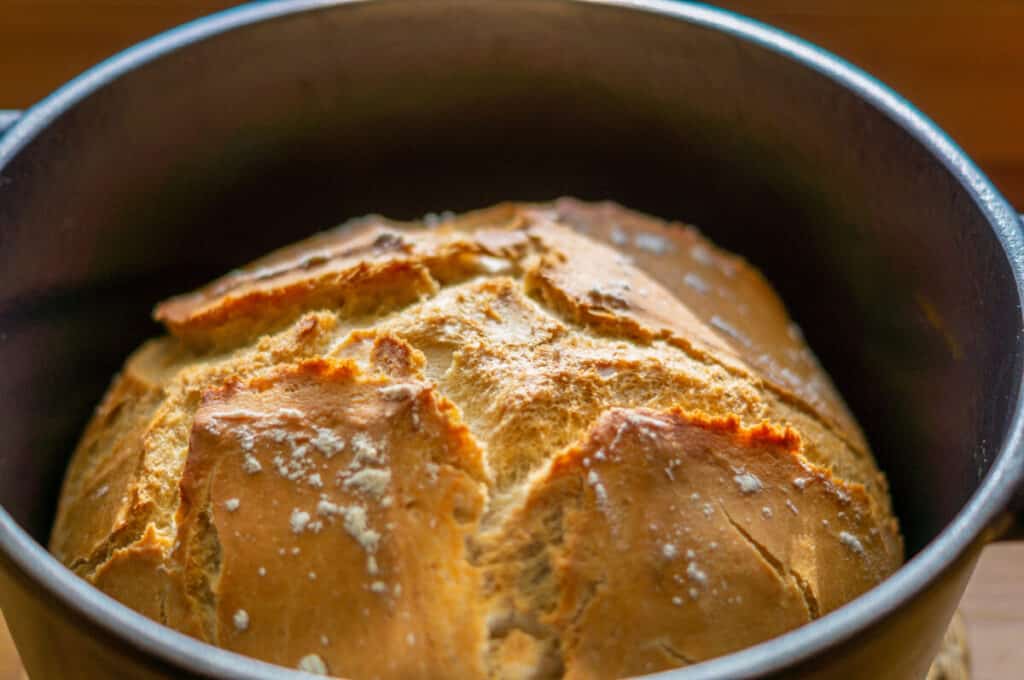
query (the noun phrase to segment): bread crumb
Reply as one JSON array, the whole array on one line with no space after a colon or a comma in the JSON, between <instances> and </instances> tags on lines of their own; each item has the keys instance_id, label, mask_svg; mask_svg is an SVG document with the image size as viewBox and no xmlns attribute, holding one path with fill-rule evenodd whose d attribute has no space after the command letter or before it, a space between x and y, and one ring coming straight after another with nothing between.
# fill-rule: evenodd
<instances>
[{"instance_id":1,"label":"bread crumb","mask_svg":"<svg viewBox=\"0 0 1024 680\"><path fill-rule=\"evenodd\" d=\"M325 663L319 655L315 654L310 654L301 658L297 666L298 670L308 673L320 675L327 675L327 668Z\"/></svg>"},{"instance_id":2,"label":"bread crumb","mask_svg":"<svg viewBox=\"0 0 1024 680\"><path fill-rule=\"evenodd\" d=\"M290 519L290 524L292 532L296 534L301 534L306 527L310 520L310 513L296 509L293 509Z\"/></svg>"},{"instance_id":3,"label":"bread crumb","mask_svg":"<svg viewBox=\"0 0 1024 680\"><path fill-rule=\"evenodd\" d=\"M240 500L237 498L230 498L225 501L224 506L229 512L233 512L237 510L240 506Z\"/></svg>"},{"instance_id":4,"label":"bread crumb","mask_svg":"<svg viewBox=\"0 0 1024 680\"><path fill-rule=\"evenodd\" d=\"M249 628L250 620L248 613L243 609L238 609L233 616L233 621L235 629L239 631L245 631Z\"/></svg>"},{"instance_id":5,"label":"bread crumb","mask_svg":"<svg viewBox=\"0 0 1024 680\"><path fill-rule=\"evenodd\" d=\"M757 476L751 473L743 473L735 475L733 479L739 486L742 493L747 494L757 493L763 490L763 484Z\"/></svg>"}]
</instances>

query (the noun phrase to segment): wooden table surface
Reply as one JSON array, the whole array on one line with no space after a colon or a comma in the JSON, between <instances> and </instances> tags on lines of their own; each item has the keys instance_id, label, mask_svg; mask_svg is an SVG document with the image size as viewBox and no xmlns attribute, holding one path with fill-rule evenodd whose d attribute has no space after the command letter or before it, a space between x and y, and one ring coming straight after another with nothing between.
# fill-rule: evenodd
<instances>
[{"instance_id":1,"label":"wooden table surface","mask_svg":"<svg viewBox=\"0 0 1024 680\"><path fill-rule=\"evenodd\" d=\"M908 98L945 129L976 160L1012 203L1024 210L1024 1L1012 0L727 0L718 3L768 22L821 45L873 73ZM237 3L213 0L0 0L0 108L24 108L90 65L147 36L187 20ZM976 680L1008 680L1024 676L1024 542L996 544L985 550L962 605L968 624ZM0 680L21 679L15 653L0 619Z\"/></svg>"}]
</instances>

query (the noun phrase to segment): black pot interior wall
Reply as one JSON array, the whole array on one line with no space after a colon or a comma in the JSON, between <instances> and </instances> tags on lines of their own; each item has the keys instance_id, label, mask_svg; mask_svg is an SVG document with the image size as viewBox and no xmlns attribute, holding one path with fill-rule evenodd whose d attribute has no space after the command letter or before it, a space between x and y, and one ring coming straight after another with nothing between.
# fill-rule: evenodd
<instances>
[{"instance_id":1,"label":"black pot interior wall","mask_svg":"<svg viewBox=\"0 0 1024 680\"><path fill-rule=\"evenodd\" d=\"M864 426L888 476L911 552L931 540L969 497L1001 444L1021 366L1016 343L1021 324L1010 269L993 233L963 188L917 141L853 93L789 59L717 32L636 12L532 0L503 3L379 3L326 9L247 28L195 45L140 68L72 108L27 146L0 175L0 362L7 387L0 399L0 501L34 535L45 542L64 465L82 426L127 352L158 329L147 318L155 302L311 232L368 211L409 218L428 211L469 209L505 199L546 199L564 194L603 199L699 225L718 242L749 257L774 282Z\"/></svg>"}]
</instances>

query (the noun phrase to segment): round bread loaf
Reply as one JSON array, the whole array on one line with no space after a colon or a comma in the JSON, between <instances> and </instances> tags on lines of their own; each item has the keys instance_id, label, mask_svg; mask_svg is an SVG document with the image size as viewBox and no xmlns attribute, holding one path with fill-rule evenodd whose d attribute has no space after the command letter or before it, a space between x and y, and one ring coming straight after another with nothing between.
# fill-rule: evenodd
<instances>
[{"instance_id":1,"label":"round bread loaf","mask_svg":"<svg viewBox=\"0 0 1024 680\"><path fill-rule=\"evenodd\" d=\"M689 226L669 224L618 207L564 199L548 205L513 204L410 224L369 216L277 252L194 292L162 303L154 313L171 335L146 343L128 360L85 432L67 473L51 542L52 553L85 579L142 614L213 644L294 669L352 678L614 678L692 664L769 639L832 611L878 583L901 564L903 547L884 481L854 420L763 277L741 259L718 250Z\"/></svg>"}]
</instances>

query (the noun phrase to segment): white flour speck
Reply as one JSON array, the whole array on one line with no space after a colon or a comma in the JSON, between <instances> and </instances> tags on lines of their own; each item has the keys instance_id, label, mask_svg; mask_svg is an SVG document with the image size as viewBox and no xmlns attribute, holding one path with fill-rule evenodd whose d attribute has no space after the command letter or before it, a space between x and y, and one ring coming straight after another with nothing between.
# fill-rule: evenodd
<instances>
[{"instance_id":1,"label":"white flour speck","mask_svg":"<svg viewBox=\"0 0 1024 680\"><path fill-rule=\"evenodd\" d=\"M319 675L327 675L327 668L325 663L319 655L315 654L310 654L301 658L297 666L298 670L308 673Z\"/></svg>"},{"instance_id":2,"label":"white flour speck","mask_svg":"<svg viewBox=\"0 0 1024 680\"><path fill-rule=\"evenodd\" d=\"M238 609L233 616L233 621L235 629L239 631L245 631L249 628L250 618L247 612L243 609Z\"/></svg>"},{"instance_id":3,"label":"white flour speck","mask_svg":"<svg viewBox=\"0 0 1024 680\"><path fill-rule=\"evenodd\" d=\"M734 476L734 480L739 486L742 493L747 494L760 492L764 488L760 479L754 474L745 472Z\"/></svg>"},{"instance_id":4,"label":"white flour speck","mask_svg":"<svg viewBox=\"0 0 1024 680\"><path fill-rule=\"evenodd\" d=\"M353 474L343 482L343 486L347 489L354 489L374 498L380 498L386 494L391 480L391 471L371 468L367 468L358 471Z\"/></svg>"},{"instance_id":5,"label":"white flour speck","mask_svg":"<svg viewBox=\"0 0 1024 680\"><path fill-rule=\"evenodd\" d=\"M317 505L317 513L322 516L329 517L339 515L342 511L340 506L332 502L322 498Z\"/></svg>"},{"instance_id":6,"label":"white flour speck","mask_svg":"<svg viewBox=\"0 0 1024 680\"><path fill-rule=\"evenodd\" d=\"M639 232L634 235L634 243L637 248L656 254L663 254L671 250L670 244L663 238L655 234Z\"/></svg>"},{"instance_id":7,"label":"white flour speck","mask_svg":"<svg viewBox=\"0 0 1024 680\"><path fill-rule=\"evenodd\" d=\"M240 506L240 502L238 498L230 498L225 501L224 506L229 512L233 512L237 510Z\"/></svg>"},{"instance_id":8,"label":"white flour speck","mask_svg":"<svg viewBox=\"0 0 1024 680\"><path fill-rule=\"evenodd\" d=\"M344 450L346 441L331 430L327 428L317 427L315 436L309 442L322 453L325 457L330 458Z\"/></svg>"},{"instance_id":9,"label":"white flour speck","mask_svg":"<svg viewBox=\"0 0 1024 680\"><path fill-rule=\"evenodd\" d=\"M689 562L687 569L687 575L690 579L695 581L700 584L705 584L707 581L707 576L705 572L699 568L695 562Z\"/></svg>"},{"instance_id":10,"label":"white flour speck","mask_svg":"<svg viewBox=\"0 0 1024 680\"><path fill-rule=\"evenodd\" d=\"M750 346L750 339L727 321L716 315L712 315L710 322L711 325L724 333L734 340L745 346Z\"/></svg>"},{"instance_id":11,"label":"white flour speck","mask_svg":"<svg viewBox=\"0 0 1024 680\"><path fill-rule=\"evenodd\" d=\"M235 434L243 451L250 452L254 449L255 441L255 434L249 426L242 425L235 428Z\"/></svg>"},{"instance_id":12,"label":"white flour speck","mask_svg":"<svg viewBox=\"0 0 1024 680\"><path fill-rule=\"evenodd\" d=\"M688 272L683 278L684 283L691 288L702 294L707 294L710 289L709 285L698 275L693 272Z\"/></svg>"},{"instance_id":13,"label":"white flour speck","mask_svg":"<svg viewBox=\"0 0 1024 680\"><path fill-rule=\"evenodd\" d=\"M859 539L851 533L842 530L839 534L839 539L841 543L849 548L856 553L861 555L865 555L865 550Z\"/></svg>"},{"instance_id":14,"label":"white flour speck","mask_svg":"<svg viewBox=\"0 0 1024 680\"><path fill-rule=\"evenodd\" d=\"M690 250L690 254L693 259L698 262L705 265L709 265L713 263L712 257L709 251L704 246L698 245L693 245Z\"/></svg>"},{"instance_id":15,"label":"white flour speck","mask_svg":"<svg viewBox=\"0 0 1024 680\"><path fill-rule=\"evenodd\" d=\"M378 532L368 527L366 509L360 506L350 506L343 508L345 530L369 553L376 552L380 537Z\"/></svg>"},{"instance_id":16,"label":"white flour speck","mask_svg":"<svg viewBox=\"0 0 1024 680\"><path fill-rule=\"evenodd\" d=\"M246 454L242 462L243 471L250 475L258 473L262 470L262 466L256 458L250 454Z\"/></svg>"},{"instance_id":17,"label":"white flour speck","mask_svg":"<svg viewBox=\"0 0 1024 680\"><path fill-rule=\"evenodd\" d=\"M351 443L355 456L349 467L358 467L365 462L378 463L382 462L380 452L369 436L364 433L358 433L352 436Z\"/></svg>"},{"instance_id":18,"label":"white flour speck","mask_svg":"<svg viewBox=\"0 0 1024 680\"><path fill-rule=\"evenodd\" d=\"M310 520L310 513L296 509L294 509L290 517L290 524L292 532L296 534L301 534L306 527Z\"/></svg>"}]
</instances>

